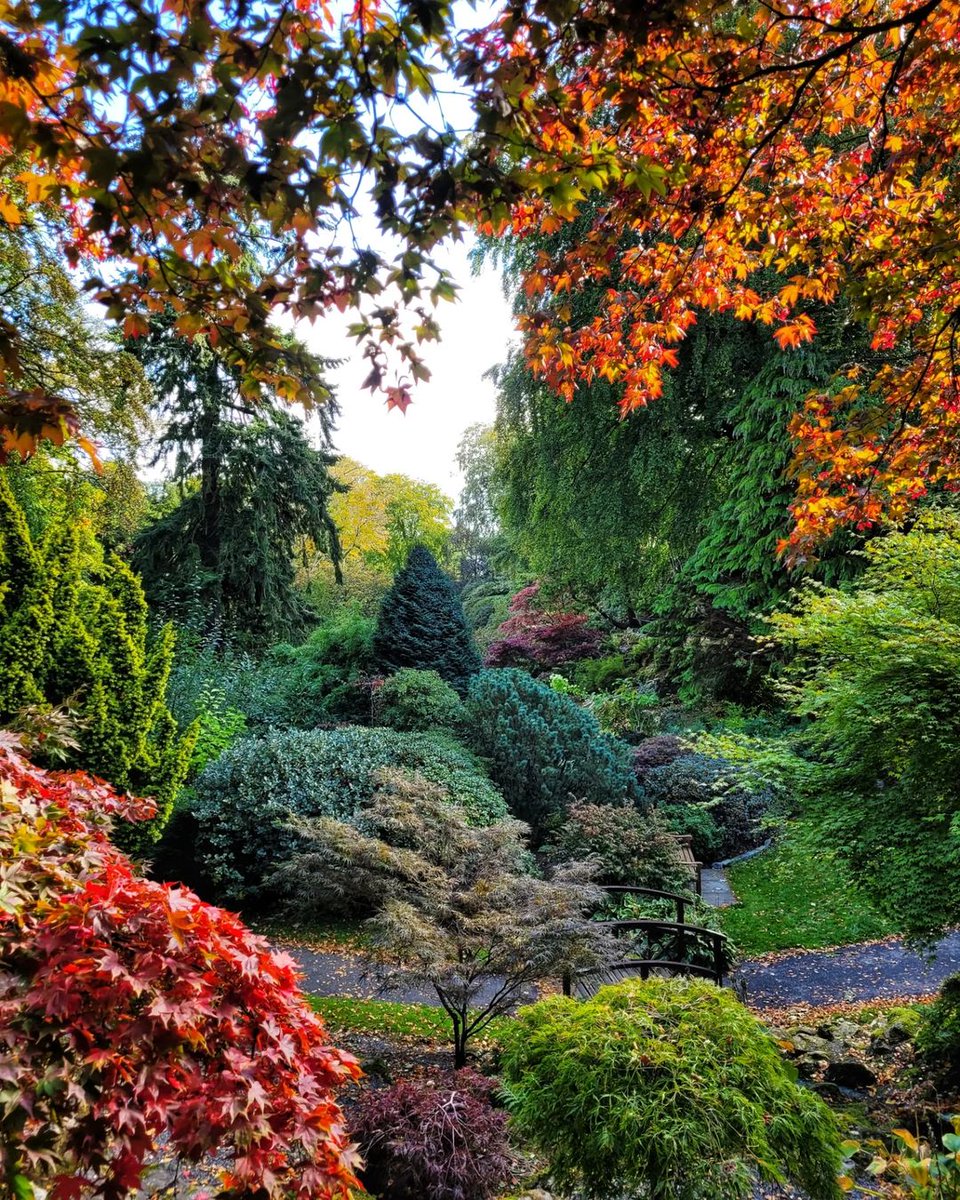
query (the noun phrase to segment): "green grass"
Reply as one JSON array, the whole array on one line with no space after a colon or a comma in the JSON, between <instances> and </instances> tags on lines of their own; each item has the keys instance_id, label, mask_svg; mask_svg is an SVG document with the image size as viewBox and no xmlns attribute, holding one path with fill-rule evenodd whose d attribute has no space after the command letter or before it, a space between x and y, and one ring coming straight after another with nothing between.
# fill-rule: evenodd
<instances>
[{"instance_id":1,"label":"green grass","mask_svg":"<svg viewBox=\"0 0 960 1200\"><path fill-rule=\"evenodd\" d=\"M306 945L319 945L330 944L349 949L364 947L368 935L362 918L335 917L298 921L286 916L272 916L248 917L249 926L260 934L276 942L300 943Z\"/></svg>"},{"instance_id":2,"label":"green grass","mask_svg":"<svg viewBox=\"0 0 960 1200\"><path fill-rule=\"evenodd\" d=\"M800 821L791 824L774 847L750 860L730 868L730 883L741 904L722 911L723 927L743 957L794 948L814 949L877 939L898 931L868 901L831 849L823 845L821 835L813 824Z\"/></svg>"},{"instance_id":3,"label":"green grass","mask_svg":"<svg viewBox=\"0 0 960 1200\"><path fill-rule=\"evenodd\" d=\"M310 996L312 1009L322 1016L331 1030L341 1030L390 1036L415 1038L446 1043L452 1040L452 1025L445 1012L434 1006L386 1001ZM495 1018L479 1036L482 1041L498 1041L498 1035L512 1019L508 1017Z\"/></svg>"}]
</instances>

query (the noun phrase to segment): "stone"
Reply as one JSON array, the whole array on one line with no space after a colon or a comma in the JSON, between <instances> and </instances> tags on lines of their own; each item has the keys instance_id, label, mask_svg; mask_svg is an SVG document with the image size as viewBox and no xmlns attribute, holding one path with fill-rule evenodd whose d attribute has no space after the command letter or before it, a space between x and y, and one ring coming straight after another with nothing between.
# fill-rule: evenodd
<instances>
[{"instance_id":1,"label":"stone","mask_svg":"<svg viewBox=\"0 0 960 1200\"><path fill-rule=\"evenodd\" d=\"M840 1087L834 1083L823 1081L818 1081L811 1084L812 1089L826 1101L840 1101L843 1097Z\"/></svg>"},{"instance_id":2,"label":"stone","mask_svg":"<svg viewBox=\"0 0 960 1200\"><path fill-rule=\"evenodd\" d=\"M833 1047L830 1041L813 1033L802 1030L797 1030L788 1035L788 1040L793 1043L795 1054L819 1054L828 1058L833 1057Z\"/></svg>"},{"instance_id":3,"label":"stone","mask_svg":"<svg viewBox=\"0 0 960 1200\"><path fill-rule=\"evenodd\" d=\"M866 1065L855 1059L846 1058L831 1062L827 1067L824 1078L826 1082L833 1083L841 1087L857 1090L873 1086L877 1081L877 1075Z\"/></svg>"},{"instance_id":4,"label":"stone","mask_svg":"<svg viewBox=\"0 0 960 1200\"><path fill-rule=\"evenodd\" d=\"M811 1079L818 1075L829 1064L829 1060L826 1056L819 1054L805 1054L795 1060L795 1066L800 1077L804 1079Z\"/></svg>"}]
</instances>

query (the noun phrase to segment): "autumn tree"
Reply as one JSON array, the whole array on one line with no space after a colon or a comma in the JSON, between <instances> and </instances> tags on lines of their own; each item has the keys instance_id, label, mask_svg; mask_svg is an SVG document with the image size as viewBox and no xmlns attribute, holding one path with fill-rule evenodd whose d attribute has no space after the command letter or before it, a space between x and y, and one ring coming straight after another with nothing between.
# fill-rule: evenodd
<instances>
[{"instance_id":1,"label":"autumn tree","mask_svg":"<svg viewBox=\"0 0 960 1200\"><path fill-rule=\"evenodd\" d=\"M680 1L641 13L589 3L567 22L551 4L512 7L472 40L474 79L482 79L489 102L508 96L517 138L527 137L526 167L535 180L566 179L566 194L547 201L533 196L514 207L509 224L517 235L555 233L579 219L590 194L603 196L583 228L537 256L525 273L524 288L538 302L523 319L526 359L537 374L569 401L580 384L601 380L620 386L624 413L659 400L682 343L704 312L721 312L764 328L787 353L817 338L816 306L845 302L880 351L902 346L907 362L846 363L842 386L812 393L794 418L796 493L791 551L796 562L842 522L863 526L904 515L920 495L955 486L960 472L954 400L958 190L950 152L960 117L957 10L948 2L836 5L824 0L750 10ZM597 287L601 306L594 320L581 326L571 320L570 293ZM494 215L489 228L501 234L507 222Z\"/></svg>"},{"instance_id":2,"label":"autumn tree","mask_svg":"<svg viewBox=\"0 0 960 1200\"><path fill-rule=\"evenodd\" d=\"M512 819L474 828L439 786L399 772L384 772L378 792L363 812L362 831L327 818L297 824L307 846L285 871L303 895L322 908L325 899L359 899L380 909L368 926L383 965L388 968L387 985L409 982L431 985L453 1025L455 1066L464 1067L468 1042L513 1005L533 985L571 969L600 961L605 948L600 929L586 917L602 894L589 883L589 870L581 864L558 869L548 880L529 875L525 842L526 826Z\"/></svg>"},{"instance_id":3,"label":"autumn tree","mask_svg":"<svg viewBox=\"0 0 960 1200\"><path fill-rule=\"evenodd\" d=\"M201 903L190 891L146 881L109 840L111 822L150 818L150 804L122 796L88 775L47 773L28 764L7 741L0 745L0 854L4 863L4 902L0 916L0 1068L4 1081L4 1104L0 1116L0 1180L5 1196L119 1200L138 1191L150 1159L160 1151L191 1162L220 1151L222 1194L347 1200L357 1164L333 1090L360 1075L355 1060L330 1046L324 1028L297 988L293 965L251 934L234 915Z\"/></svg>"}]
</instances>

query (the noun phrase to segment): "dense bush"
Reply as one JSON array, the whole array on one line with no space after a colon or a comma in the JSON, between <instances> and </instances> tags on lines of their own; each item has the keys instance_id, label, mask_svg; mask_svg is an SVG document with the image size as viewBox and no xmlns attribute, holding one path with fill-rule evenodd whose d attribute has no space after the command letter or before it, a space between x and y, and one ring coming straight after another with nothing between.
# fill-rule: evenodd
<instances>
[{"instance_id":1,"label":"dense bush","mask_svg":"<svg viewBox=\"0 0 960 1200\"><path fill-rule=\"evenodd\" d=\"M652 685L623 682L612 691L596 693L589 697L589 706L604 731L631 740L648 737L657 729L659 722L659 700Z\"/></svg>"},{"instance_id":2,"label":"dense bush","mask_svg":"<svg viewBox=\"0 0 960 1200\"><path fill-rule=\"evenodd\" d=\"M571 700L518 669L484 671L472 681L466 708L472 746L488 763L492 780L499 786L513 814L531 825L538 840L550 824L558 824L570 802L622 805L638 795L627 745L604 735L593 716Z\"/></svg>"},{"instance_id":3,"label":"dense bush","mask_svg":"<svg viewBox=\"0 0 960 1200\"><path fill-rule=\"evenodd\" d=\"M582 860L589 857L598 860L597 882L609 885L628 885L674 890L688 889L692 883L690 871L680 862L677 843L655 811L642 812L632 806L573 804L568 811L568 818L556 835L549 850L549 857L556 861Z\"/></svg>"},{"instance_id":4,"label":"dense bush","mask_svg":"<svg viewBox=\"0 0 960 1200\"><path fill-rule=\"evenodd\" d=\"M486 651L485 664L490 667L523 667L538 673L547 672L595 653L602 640L601 632L589 626L587 617L582 614L544 609L539 600L539 584L533 584L517 593L510 602L508 617L496 632Z\"/></svg>"},{"instance_id":5,"label":"dense bush","mask_svg":"<svg viewBox=\"0 0 960 1200\"><path fill-rule=\"evenodd\" d=\"M374 653L377 669L387 675L404 667L435 671L461 694L465 694L470 679L480 668L480 660L464 615L456 588L424 545L414 546L381 606L374 642Z\"/></svg>"},{"instance_id":6,"label":"dense bush","mask_svg":"<svg viewBox=\"0 0 960 1200\"><path fill-rule=\"evenodd\" d=\"M624 681L635 680L644 670L645 660L650 657L653 647L653 640L641 637L614 652L601 657L583 659L575 664L571 671L571 678L578 687L589 693L609 691Z\"/></svg>"},{"instance_id":7,"label":"dense bush","mask_svg":"<svg viewBox=\"0 0 960 1200\"><path fill-rule=\"evenodd\" d=\"M760 1022L727 991L708 983L676 980L636 981L602 989L587 1003L557 996L522 1010L506 1037L502 1063L506 1096L516 1130L547 1157L553 1177L563 1187L597 1200L637 1194L653 1200L733 1200L753 1194L755 1171L770 1180L784 1175L816 1200L839 1198L840 1139L832 1114L815 1094L799 1087Z\"/></svg>"},{"instance_id":8,"label":"dense bush","mask_svg":"<svg viewBox=\"0 0 960 1200\"><path fill-rule=\"evenodd\" d=\"M0 745L0 859L12 865L4 871L4 901L0 909L0 1070L5 1098L0 1109L0 1189L4 1196L115 1200L137 1193L146 1164L162 1155L194 1160L221 1150L243 1194L278 1200L309 1194L346 1200L354 1162L333 1089L360 1074L354 1060L329 1046L323 1026L297 988L292 962L280 960L233 915L203 904L192 894L144 880L109 840L111 819L144 819L153 807L118 794L87 776L42 773Z\"/></svg>"},{"instance_id":9,"label":"dense bush","mask_svg":"<svg viewBox=\"0 0 960 1200\"><path fill-rule=\"evenodd\" d=\"M795 612L774 618L778 639L795 654L790 676L793 712L811 720L802 744L817 766L809 787L809 807L882 911L908 932L932 936L960 919L960 515L937 511L924 516L909 533L894 533L872 540L865 549L866 570L848 589L808 588Z\"/></svg>"},{"instance_id":10,"label":"dense bush","mask_svg":"<svg viewBox=\"0 0 960 1200\"><path fill-rule=\"evenodd\" d=\"M695 752L684 754L665 764L643 771L642 786L646 799L658 807L666 821L675 832L692 834L695 858L705 862L732 857L762 843L764 834L761 822L770 807L773 797L769 788L755 786L754 781L727 760Z\"/></svg>"},{"instance_id":11,"label":"dense bush","mask_svg":"<svg viewBox=\"0 0 960 1200\"><path fill-rule=\"evenodd\" d=\"M463 720L463 704L455 690L434 671L425 671L407 668L400 670L385 680L373 697L374 723L405 731L429 731L437 729L457 729Z\"/></svg>"},{"instance_id":12,"label":"dense bush","mask_svg":"<svg viewBox=\"0 0 960 1200\"><path fill-rule=\"evenodd\" d=\"M464 587L461 593L461 597L464 614L478 646L483 650L496 634L497 629L507 617L509 612L509 603L516 588L509 581L501 579L489 579L470 584Z\"/></svg>"},{"instance_id":13,"label":"dense bush","mask_svg":"<svg viewBox=\"0 0 960 1200\"><path fill-rule=\"evenodd\" d=\"M283 643L272 648L263 661L248 693L246 710L251 721L272 726L309 729L331 720L367 721L369 714L369 696L362 682L372 666L372 650L375 622L355 608L344 608L335 613L316 629L303 644L295 646Z\"/></svg>"},{"instance_id":14,"label":"dense bush","mask_svg":"<svg viewBox=\"0 0 960 1200\"><path fill-rule=\"evenodd\" d=\"M436 1077L427 1082L401 1082L385 1090L366 1090L349 1126L365 1161L361 1177L367 1190L385 1200L486 1200L498 1194L507 1177L511 1163L506 1136L506 1114L494 1108L490 1099L497 1085L472 1070L464 1069L445 1077Z\"/></svg>"},{"instance_id":15,"label":"dense bush","mask_svg":"<svg viewBox=\"0 0 960 1200\"><path fill-rule=\"evenodd\" d=\"M953 1080L960 1078L960 974L949 977L944 983L935 1001L924 1013L916 1041L918 1050L930 1068L938 1075Z\"/></svg>"},{"instance_id":16,"label":"dense bush","mask_svg":"<svg viewBox=\"0 0 960 1200\"><path fill-rule=\"evenodd\" d=\"M506 815L503 799L468 751L443 736L350 726L328 731L270 731L259 737L241 739L206 769L197 781L193 817L197 824L196 854L200 866L220 896L236 904L259 888L270 871L289 858L298 843L297 835L288 825L289 817L331 816L341 820L350 819L375 792L374 774L385 767L403 767L447 788L455 802L479 825Z\"/></svg>"},{"instance_id":17,"label":"dense bush","mask_svg":"<svg viewBox=\"0 0 960 1200\"><path fill-rule=\"evenodd\" d=\"M679 737L671 734L658 734L642 740L633 748L631 756L634 770L641 783L648 769L669 764L688 751Z\"/></svg>"},{"instance_id":18,"label":"dense bush","mask_svg":"<svg viewBox=\"0 0 960 1200\"><path fill-rule=\"evenodd\" d=\"M187 772L195 731L179 732L164 698L174 650L174 634L168 626L155 638L149 637L147 605L138 579L120 559L105 552L82 525L67 520L52 526L44 537L33 538L4 472L0 472L0 724L15 723L22 707L31 707L30 722L35 724L61 705L73 709L76 747L70 761L120 787L153 797L157 803L156 819L124 835L130 849L146 849L160 834Z\"/></svg>"}]
</instances>

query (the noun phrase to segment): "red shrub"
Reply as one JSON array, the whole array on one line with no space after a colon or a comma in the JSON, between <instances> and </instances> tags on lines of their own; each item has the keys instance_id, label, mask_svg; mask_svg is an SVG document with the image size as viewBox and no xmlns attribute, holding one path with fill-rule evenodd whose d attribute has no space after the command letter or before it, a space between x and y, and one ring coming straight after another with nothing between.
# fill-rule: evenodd
<instances>
[{"instance_id":1,"label":"red shrub","mask_svg":"<svg viewBox=\"0 0 960 1200\"><path fill-rule=\"evenodd\" d=\"M688 752L680 738L670 734L659 734L647 738L639 742L632 751L633 770L642 784L645 771L655 767L668 765L684 754Z\"/></svg>"},{"instance_id":2,"label":"red shrub","mask_svg":"<svg viewBox=\"0 0 960 1200\"><path fill-rule=\"evenodd\" d=\"M539 584L534 584L517 593L509 603L510 616L499 628L486 652L485 665L492 667L526 667L536 670L546 671L567 663L595 655L600 647L602 635L587 624L587 616L569 612L545 611L538 606Z\"/></svg>"},{"instance_id":3,"label":"red shrub","mask_svg":"<svg viewBox=\"0 0 960 1200\"><path fill-rule=\"evenodd\" d=\"M428 1083L401 1082L386 1090L365 1092L352 1126L366 1163L363 1175L365 1186L385 1200L486 1200L498 1193L509 1171L510 1160L506 1139L506 1114L493 1108L489 1099L496 1085L475 1071L464 1069Z\"/></svg>"},{"instance_id":4,"label":"red shrub","mask_svg":"<svg viewBox=\"0 0 960 1200\"><path fill-rule=\"evenodd\" d=\"M29 1194L29 1182L51 1189L51 1200L117 1199L137 1188L146 1159L166 1134L167 1148L193 1161L217 1147L234 1152L223 1186L236 1193L317 1198L346 1197L356 1163L332 1088L360 1074L355 1060L328 1045L324 1028L300 995L292 962L274 953L233 915L202 903L189 891L143 880L107 838L110 817L142 818L151 815L151 805L121 797L107 786L85 775L41 772L0 742L0 1178L16 1193Z\"/></svg>"}]
</instances>

